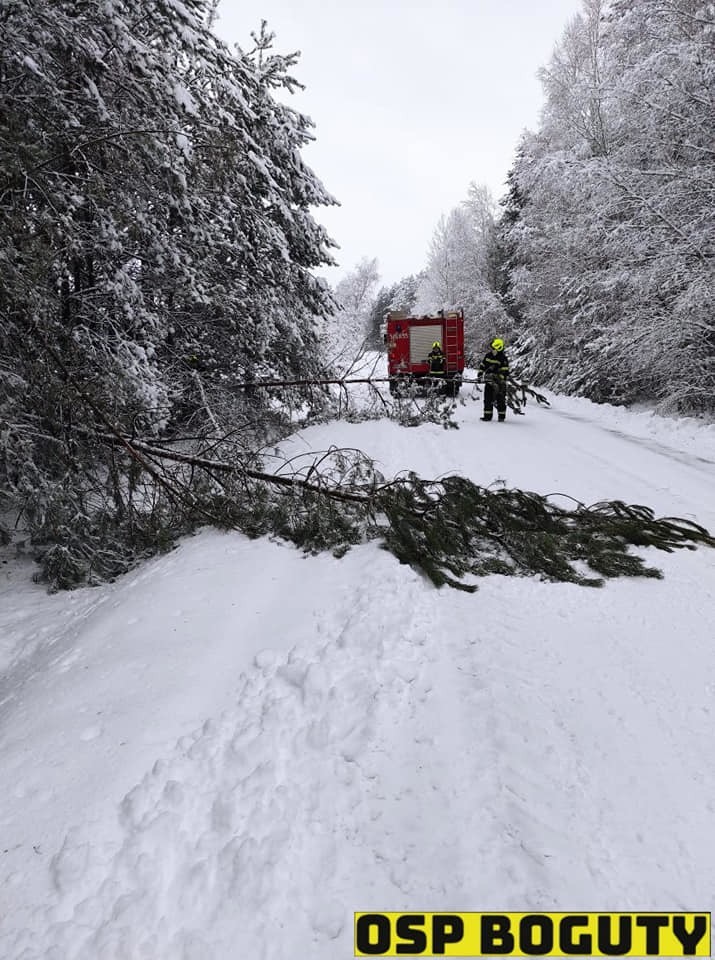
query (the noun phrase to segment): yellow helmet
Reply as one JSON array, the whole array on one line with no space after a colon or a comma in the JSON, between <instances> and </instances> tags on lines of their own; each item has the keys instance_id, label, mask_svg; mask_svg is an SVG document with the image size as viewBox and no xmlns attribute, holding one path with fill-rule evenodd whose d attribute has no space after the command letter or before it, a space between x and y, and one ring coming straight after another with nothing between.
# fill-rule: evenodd
<instances>
[{"instance_id":1,"label":"yellow helmet","mask_svg":"<svg viewBox=\"0 0 715 960\"><path fill-rule=\"evenodd\" d=\"M499 352L504 350L504 340L500 338L494 338L491 343L491 348L496 351Z\"/></svg>"},{"instance_id":2,"label":"yellow helmet","mask_svg":"<svg viewBox=\"0 0 715 960\"><path fill-rule=\"evenodd\" d=\"M435 341L432 345L433 349L436 348L440 348L441 350L441 346L439 341Z\"/></svg>"}]
</instances>

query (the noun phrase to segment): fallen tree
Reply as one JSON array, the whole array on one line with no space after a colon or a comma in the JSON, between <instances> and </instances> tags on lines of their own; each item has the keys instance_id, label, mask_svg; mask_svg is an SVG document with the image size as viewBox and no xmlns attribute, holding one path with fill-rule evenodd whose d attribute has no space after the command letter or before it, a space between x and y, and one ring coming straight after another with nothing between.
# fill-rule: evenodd
<instances>
[{"instance_id":1,"label":"fallen tree","mask_svg":"<svg viewBox=\"0 0 715 960\"><path fill-rule=\"evenodd\" d=\"M277 380L264 379L256 380L252 379L236 385L250 394L259 389L267 389L312 386L337 386L344 388L351 385L367 385L373 387L378 384L390 384L391 377L370 375L365 377L349 376L317 379ZM517 414L522 413L529 396L540 405L550 406L548 399L525 383L512 379L507 382L506 397L508 406ZM443 386L444 382L443 378L426 376L422 378L422 384L431 382L436 390ZM461 377L461 383L474 385L476 389L483 381L483 376L473 378ZM404 398L411 399L411 393L407 389L404 394ZM385 404L390 402L382 398Z\"/></svg>"},{"instance_id":2,"label":"fallen tree","mask_svg":"<svg viewBox=\"0 0 715 960\"><path fill-rule=\"evenodd\" d=\"M544 496L533 492L505 488L489 489L458 475L426 481L412 472L387 481L361 451L335 448L318 455L307 465L296 467L286 460L271 471L225 458L182 453L153 441L130 439L111 432L97 435L98 442L119 446L164 489L167 500L181 506L190 526L208 522L223 529L237 529L251 537L268 535L283 538L310 552L329 550L340 556L356 543L377 540L399 560L424 574L437 586L447 585L469 591L476 590L475 578L489 574L534 575L546 580L601 587L608 578L623 576L659 577L663 574L630 549L651 546L668 552L700 545L715 546L715 538L703 527L682 518L657 518L649 507L608 500L590 506L574 501L574 509L566 509L553 501L563 495Z\"/></svg>"},{"instance_id":3,"label":"fallen tree","mask_svg":"<svg viewBox=\"0 0 715 960\"><path fill-rule=\"evenodd\" d=\"M146 557L171 547L178 537L206 524L239 530L251 537L276 536L311 552L330 550L341 556L354 544L376 539L400 561L423 573L437 586L448 585L468 591L476 590L475 578L489 574L526 575L599 587L608 578L625 575L657 577L661 574L630 549L649 546L668 551L715 545L715 539L702 526L677 518L656 518L648 507L612 501L566 509L549 497L528 491L484 488L458 475L427 481L410 472L387 481L362 451L334 448L315 456L306 464L248 450L237 432L166 438L134 436L122 428L53 350L47 352L62 373L73 403L84 410L57 441L69 466L57 481L29 490L22 508L44 579L55 589L112 579Z\"/></svg>"}]
</instances>

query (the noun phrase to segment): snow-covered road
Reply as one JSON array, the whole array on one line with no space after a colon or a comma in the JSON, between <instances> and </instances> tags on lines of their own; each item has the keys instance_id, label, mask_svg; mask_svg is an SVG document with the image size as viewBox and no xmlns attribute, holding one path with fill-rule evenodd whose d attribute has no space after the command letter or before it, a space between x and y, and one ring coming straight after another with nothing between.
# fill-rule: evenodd
<instances>
[{"instance_id":1,"label":"snow-covered road","mask_svg":"<svg viewBox=\"0 0 715 960\"><path fill-rule=\"evenodd\" d=\"M433 586L374 544L354 549L342 561L326 556L304 558L291 547L206 531L113 586L50 598L20 580L26 570L9 567L0 594L0 629L6 660L0 704L0 755L6 788L0 801L0 955L7 958L225 960L241 957L324 960L351 956L353 910L611 909L708 910L715 891L715 772L710 761L715 724L715 551L648 552L666 579L611 582L602 590L497 576L483 579L475 596ZM695 520L715 531L715 430L557 397L552 410L535 409L505 425L480 423L478 405L468 402L457 411L461 429L403 428L391 422L336 423L303 431L290 446L291 455L335 445L362 448L390 475L411 468L427 478L456 471L484 485L497 481L543 493L562 493L587 503L617 498Z\"/></svg>"}]
</instances>

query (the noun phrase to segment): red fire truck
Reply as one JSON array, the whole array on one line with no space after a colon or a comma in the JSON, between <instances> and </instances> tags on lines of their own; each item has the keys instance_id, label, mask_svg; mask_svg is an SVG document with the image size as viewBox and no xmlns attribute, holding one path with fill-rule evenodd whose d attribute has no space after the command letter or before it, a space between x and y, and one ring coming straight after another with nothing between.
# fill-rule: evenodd
<instances>
[{"instance_id":1,"label":"red fire truck","mask_svg":"<svg viewBox=\"0 0 715 960\"><path fill-rule=\"evenodd\" d=\"M385 326L385 342L387 346L389 386L391 394L400 394L407 387L416 383L427 388L434 386L440 387L449 396L456 396L461 386L464 363L464 318L461 309L417 317L402 311L392 311L387 314ZM443 387L435 378L429 378L428 355L435 342L439 342L446 359L446 370Z\"/></svg>"}]
</instances>

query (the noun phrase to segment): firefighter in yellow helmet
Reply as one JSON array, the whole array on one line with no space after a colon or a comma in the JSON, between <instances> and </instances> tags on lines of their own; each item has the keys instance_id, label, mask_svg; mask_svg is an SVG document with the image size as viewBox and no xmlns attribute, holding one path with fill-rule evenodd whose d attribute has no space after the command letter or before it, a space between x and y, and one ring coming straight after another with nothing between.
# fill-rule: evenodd
<instances>
[{"instance_id":1,"label":"firefighter in yellow helmet","mask_svg":"<svg viewBox=\"0 0 715 960\"><path fill-rule=\"evenodd\" d=\"M485 421L491 421L493 416L493 409L496 405L499 422L504 422L506 417L506 388L509 369L509 363L504 350L505 346L503 339L498 337L491 341L490 349L479 365L479 371L483 374L484 382L484 413L481 419Z\"/></svg>"},{"instance_id":2,"label":"firefighter in yellow helmet","mask_svg":"<svg viewBox=\"0 0 715 960\"><path fill-rule=\"evenodd\" d=\"M428 356L429 372L431 376L439 376L444 377L446 370L446 359L439 341L435 341Z\"/></svg>"}]
</instances>

